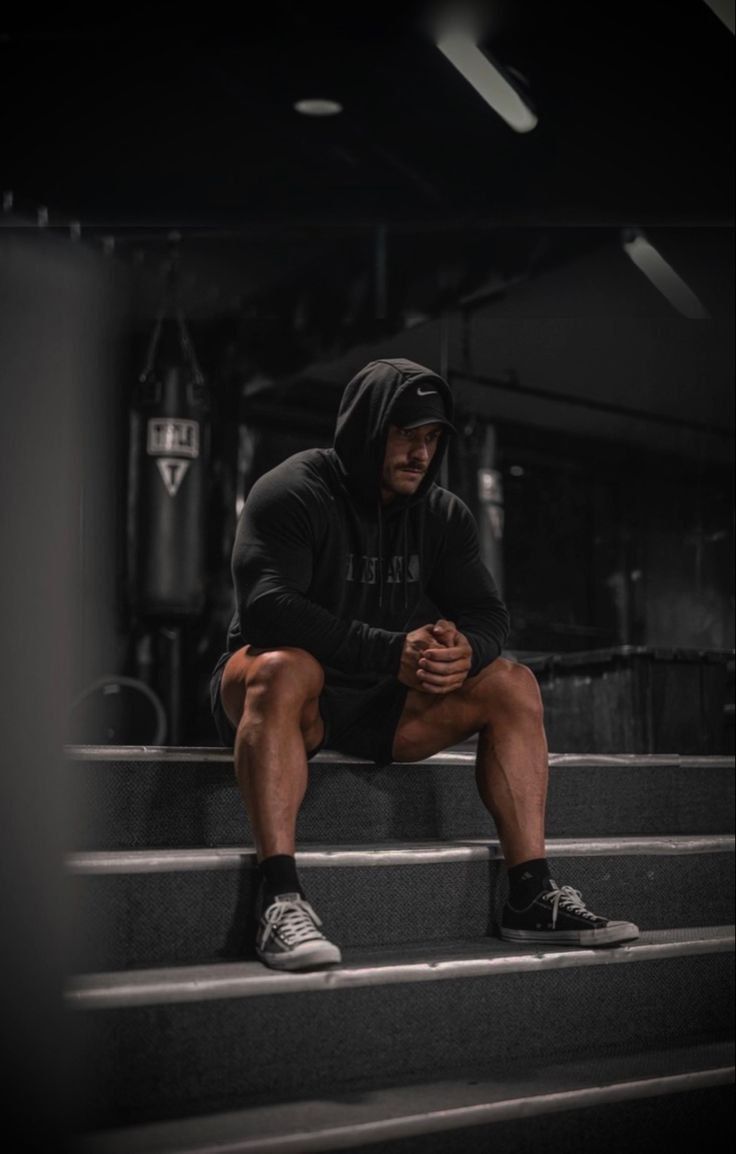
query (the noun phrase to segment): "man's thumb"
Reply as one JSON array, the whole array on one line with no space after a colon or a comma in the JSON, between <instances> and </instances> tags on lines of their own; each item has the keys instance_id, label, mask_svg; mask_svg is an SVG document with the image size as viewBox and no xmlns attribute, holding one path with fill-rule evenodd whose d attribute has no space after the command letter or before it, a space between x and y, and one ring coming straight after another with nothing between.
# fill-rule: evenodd
<instances>
[{"instance_id":1,"label":"man's thumb","mask_svg":"<svg viewBox=\"0 0 736 1154\"><path fill-rule=\"evenodd\" d=\"M454 636L456 631L454 624L446 620L442 620L432 625L432 631L435 637L442 642L449 644Z\"/></svg>"}]
</instances>

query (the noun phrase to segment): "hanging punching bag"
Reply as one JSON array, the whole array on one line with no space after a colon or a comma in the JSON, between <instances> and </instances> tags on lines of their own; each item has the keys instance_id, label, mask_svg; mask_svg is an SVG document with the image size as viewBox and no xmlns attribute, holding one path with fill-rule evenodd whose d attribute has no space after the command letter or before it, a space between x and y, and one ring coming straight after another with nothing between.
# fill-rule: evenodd
<instances>
[{"instance_id":1,"label":"hanging punching bag","mask_svg":"<svg viewBox=\"0 0 736 1154\"><path fill-rule=\"evenodd\" d=\"M147 360L132 399L130 433L128 528L130 591L133 607L140 617L172 622L201 614L206 602L206 515L210 449L210 399L179 307L160 314L149 345Z\"/></svg>"}]
</instances>

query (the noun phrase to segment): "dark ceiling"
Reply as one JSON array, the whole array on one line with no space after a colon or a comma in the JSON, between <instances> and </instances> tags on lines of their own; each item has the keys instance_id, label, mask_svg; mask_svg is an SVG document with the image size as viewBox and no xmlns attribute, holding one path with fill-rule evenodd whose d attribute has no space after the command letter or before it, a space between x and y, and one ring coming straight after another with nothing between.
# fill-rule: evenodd
<instances>
[{"instance_id":1,"label":"dark ceiling","mask_svg":"<svg viewBox=\"0 0 736 1154\"><path fill-rule=\"evenodd\" d=\"M83 243L106 244L133 273L142 318L154 311L172 230L179 233L182 299L190 316L236 325L237 339L266 350L252 369L283 374L457 304L461 299L526 279L609 241L621 226L733 226L733 36L703 0L642 0L611 5L500 0L471 6L484 27L482 45L528 95L540 118L534 131L520 136L503 123L437 50L433 31L446 3L343 6L342 17L326 6L271 2L267 9L200 7L189 18L172 5L125 15L14 17L0 38L4 188L14 194L5 225L34 227L39 204L48 208L48 228L68 237L70 222L79 221ZM342 114L327 118L301 117L292 105L303 97L329 97L343 104Z\"/></svg>"},{"instance_id":2,"label":"dark ceiling","mask_svg":"<svg viewBox=\"0 0 736 1154\"><path fill-rule=\"evenodd\" d=\"M441 224L484 220L496 224L728 223L733 213L732 126L733 36L702 0L649 0L611 5L501 0L476 7L486 14L483 45L500 64L520 75L540 118L536 130L519 136L493 113L439 52L432 39L434 5L352 6L352 24L315 5L271 3L265 12L242 7L238 21L209 5L187 19L171 6L134 16L47 17L9 27L2 38L5 186L14 190L19 211L44 203L54 216L115 230L138 226L235 227L270 222L330 225L376 221ZM294 100L321 95L341 101L342 115L310 119L293 111Z\"/></svg>"}]
</instances>

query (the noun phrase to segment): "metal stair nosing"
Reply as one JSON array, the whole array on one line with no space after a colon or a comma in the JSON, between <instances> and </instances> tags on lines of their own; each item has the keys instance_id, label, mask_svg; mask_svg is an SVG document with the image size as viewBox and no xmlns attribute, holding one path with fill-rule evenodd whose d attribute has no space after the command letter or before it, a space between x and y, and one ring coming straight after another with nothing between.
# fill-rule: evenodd
<instances>
[{"instance_id":1,"label":"metal stair nosing","mask_svg":"<svg viewBox=\"0 0 736 1154\"><path fill-rule=\"evenodd\" d=\"M470 837L368 846L361 845L329 846L314 844L296 851L297 865L307 869L358 866L416 865L427 863L494 860L503 862L503 853L497 838ZM254 846L205 848L97 851L84 851L67 855L66 863L69 873L80 875L105 875L242 869L244 865L256 866L256 850ZM670 855L735 852L736 838L730 834L632 837L547 838L547 857L552 859L589 856L644 855Z\"/></svg>"},{"instance_id":2,"label":"metal stair nosing","mask_svg":"<svg viewBox=\"0 0 736 1154\"><path fill-rule=\"evenodd\" d=\"M64 758L68 761L117 762L159 762L171 764L195 762L233 764L233 751L224 747L155 746L65 745L63 749ZM550 751L548 757L550 767L606 766L612 768L627 766L653 767L682 765L707 768L736 768L736 759L733 754L683 755L677 753L637 754L558 753ZM443 764L474 765L476 752L456 747L449 748L418 762L404 762L397 765L424 765ZM346 764L374 769L373 763L362 758L327 750L318 754L310 764L339 765Z\"/></svg>"}]
</instances>

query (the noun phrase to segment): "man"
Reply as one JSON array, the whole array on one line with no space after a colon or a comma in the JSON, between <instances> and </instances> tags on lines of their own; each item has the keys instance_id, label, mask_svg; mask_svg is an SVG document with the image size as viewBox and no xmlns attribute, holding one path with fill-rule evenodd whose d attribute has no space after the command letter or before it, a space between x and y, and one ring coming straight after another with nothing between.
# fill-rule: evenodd
<instances>
[{"instance_id":1,"label":"man","mask_svg":"<svg viewBox=\"0 0 736 1154\"><path fill-rule=\"evenodd\" d=\"M212 674L211 703L219 735L234 751L236 774L255 837L260 877L256 950L264 964L286 971L341 961L340 949L320 932L321 921L305 897L295 866L295 825L308 780L307 763L324 745L372 760L377 765L421 760L477 734L476 780L482 800L495 821L508 873L509 897L501 918L500 937L511 941L603 945L638 937L636 925L600 918L586 909L578 890L556 885L545 858L544 824L548 771L548 755L538 683L529 668L501 657L510 619L492 577L480 559L476 523L464 502L435 483L452 427L453 403L448 384L431 370L404 359L372 361L348 383L340 404L333 448L300 451L258 479L250 490L238 524L231 562L237 606L228 631L227 648ZM436 620L426 620L427 603L438 608Z\"/></svg>"}]
</instances>

